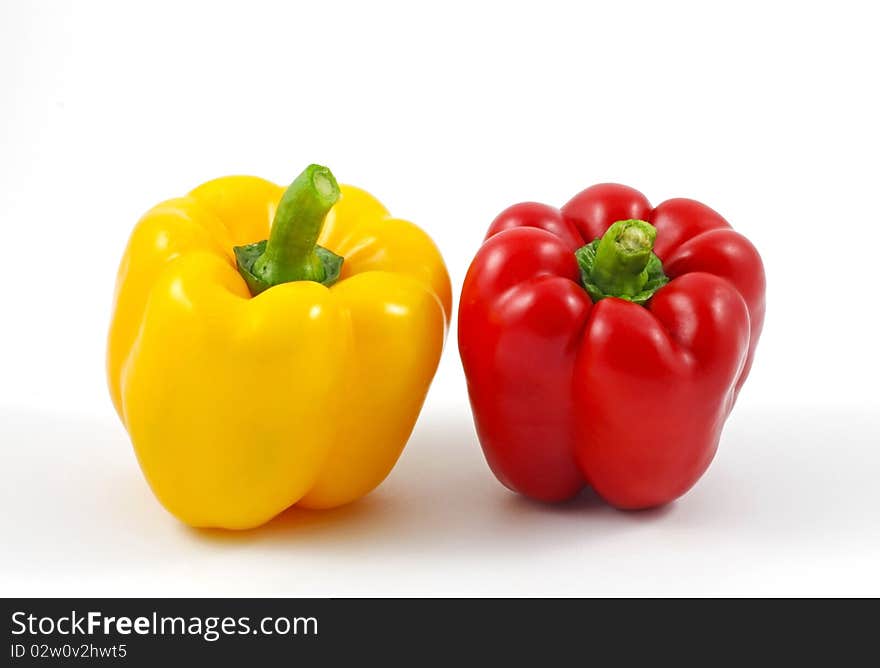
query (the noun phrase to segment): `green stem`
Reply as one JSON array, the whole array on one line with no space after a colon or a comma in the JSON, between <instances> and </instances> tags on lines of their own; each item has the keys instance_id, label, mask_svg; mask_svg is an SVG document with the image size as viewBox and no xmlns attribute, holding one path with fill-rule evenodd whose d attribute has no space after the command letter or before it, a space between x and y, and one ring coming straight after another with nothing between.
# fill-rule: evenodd
<instances>
[{"instance_id":1,"label":"green stem","mask_svg":"<svg viewBox=\"0 0 880 668\"><path fill-rule=\"evenodd\" d=\"M652 251L657 229L643 220L624 220L613 223L602 237L594 240L574 252L580 269L583 286L595 303L608 297L615 297L641 305L647 305L656 292L670 281L664 272L662 262Z\"/></svg>"},{"instance_id":2,"label":"green stem","mask_svg":"<svg viewBox=\"0 0 880 668\"><path fill-rule=\"evenodd\" d=\"M592 282L608 296L630 296L638 294L645 286L648 280L647 265L652 256L653 245L656 237L656 229L650 224L641 220L624 220L613 223L601 239L597 247L591 274Z\"/></svg>"},{"instance_id":3,"label":"green stem","mask_svg":"<svg viewBox=\"0 0 880 668\"><path fill-rule=\"evenodd\" d=\"M275 215L265 250L252 266L251 273L268 287L287 282L306 280L324 283L326 276L325 268L316 250L316 244L327 213L340 197L340 189L331 171L323 166L312 164L305 169L290 185L283 195Z\"/></svg>"}]
</instances>

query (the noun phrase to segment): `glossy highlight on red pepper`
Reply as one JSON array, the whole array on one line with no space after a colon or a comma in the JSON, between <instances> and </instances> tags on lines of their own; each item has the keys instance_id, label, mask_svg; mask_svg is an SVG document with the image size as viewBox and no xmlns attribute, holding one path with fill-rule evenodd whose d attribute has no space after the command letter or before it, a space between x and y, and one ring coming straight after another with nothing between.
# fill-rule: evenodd
<instances>
[{"instance_id":1,"label":"glossy highlight on red pepper","mask_svg":"<svg viewBox=\"0 0 880 668\"><path fill-rule=\"evenodd\" d=\"M460 301L458 337L477 432L489 466L504 486L542 501L565 501L590 485L606 502L626 510L665 505L688 491L707 469L716 451L723 425L749 372L765 315L765 278L761 258L753 245L711 208L691 199L670 199L653 208L641 192L620 184L600 184L582 191L560 209L532 202L513 205L496 217L466 276ZM638 261L625 254L640 254Z\"/></svg>"}]
</instances>

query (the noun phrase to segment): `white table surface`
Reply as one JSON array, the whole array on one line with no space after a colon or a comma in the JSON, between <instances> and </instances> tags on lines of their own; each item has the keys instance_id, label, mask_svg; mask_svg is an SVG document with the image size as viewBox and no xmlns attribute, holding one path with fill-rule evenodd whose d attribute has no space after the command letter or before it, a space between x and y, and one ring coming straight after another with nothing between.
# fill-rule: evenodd
<instances>
[{"instance_id":1,"label":"white table surface","mask_svg":"<svg viewBox=\"0 0 880 668\"><path fill-rule=\"evenodd\" d=\"M0 489L0 590L5 594L205 595L226 594L365 595L793 594L880 594L880 449L880 416L870 413L797 409L745 409L733 415L716 460L704 479L680 501L659 510L631 513L615 511L590 495L558 507L533 503L508 492L493 479L482 458L465 405L453 413L424 415L396 469L381 487L361 502L332 512L289 511L261 529L240 533L187 529L158 506L142 477L123 429L112 420L94 421L7 410L0 411L0 470L8 477Z\"/></svg>"}]
</instances>

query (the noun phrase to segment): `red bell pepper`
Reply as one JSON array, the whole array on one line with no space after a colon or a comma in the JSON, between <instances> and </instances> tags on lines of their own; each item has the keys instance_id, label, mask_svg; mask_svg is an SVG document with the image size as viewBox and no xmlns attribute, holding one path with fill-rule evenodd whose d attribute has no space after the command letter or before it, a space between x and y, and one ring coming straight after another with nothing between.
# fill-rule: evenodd
<instances>
[{"instance_id":1,"label":"red bell pepper","mask_svg":"<svg viewBox=\"0 0 880 668\"><path fill-rule=\"evenodd\" d=\"M707 469L717 449L722 427L748 374L765 315L765 280L762 262L754 246L709 207L690 199L671 199L653 208L642 193L620 184L600 184L584 190L560 209L537 203L521 203L507 209L495 219L465 278L459 309L459 345L477 432L489 465L503 485L532 498L553 502L573 497L587 484L610 504L625 509L647 508L670 502L690 489Z\"/></svg>"}]
</instances>

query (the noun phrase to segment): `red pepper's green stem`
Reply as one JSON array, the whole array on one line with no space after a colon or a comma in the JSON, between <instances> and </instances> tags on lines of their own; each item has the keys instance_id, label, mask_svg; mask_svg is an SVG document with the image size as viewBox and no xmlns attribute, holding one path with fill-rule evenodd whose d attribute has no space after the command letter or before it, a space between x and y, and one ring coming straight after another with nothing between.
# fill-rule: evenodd
<instances>
[{"instance_id":1,"label":"red pepper's green stem","mask_svg":"<svg viewBox=\"0 0 880 668\"><path fill-rule=\"evenodd\" d=\"M340 197L340 189L331 171L325 167L313 164L306 168L291 184L282 196L271 227L270 235L264 252L254 263L252 270L254 276L269 286L287 282L306 280L320 282L325 281L325 269L316 251L316 244L327 213Z\"/></svg>"},{"instance_id":2,"label":"red pepper's green stem","mask_svg":"<svg viewBox=\"0 0 880 668\"><path fill-rule=\"evenodd\" d=\"M647 265L652 256L653 245L656 237L656 229L650 224L641 220L622 220L611 225L599 242L592 268L591 277L593 283L609 296L630 296L638 294L648 281Z\"/></svg>"}]
</instances>

